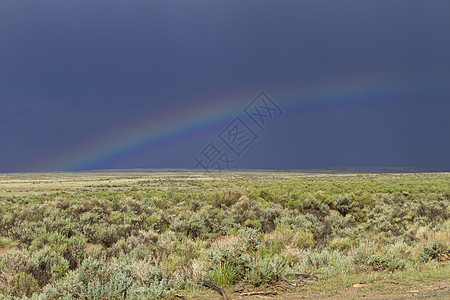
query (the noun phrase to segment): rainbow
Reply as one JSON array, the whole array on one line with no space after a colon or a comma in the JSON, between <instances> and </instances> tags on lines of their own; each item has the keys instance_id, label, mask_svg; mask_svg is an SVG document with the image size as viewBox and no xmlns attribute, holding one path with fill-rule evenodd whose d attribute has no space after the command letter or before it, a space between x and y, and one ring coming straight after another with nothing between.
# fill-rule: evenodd
<instances>
[{"instance_id":1,"label":"rainbow","mask_svg":"<svg viewBox=\"0 0 450 300\"><path fill-rule=\"evenodd\" d=\"M131 121L127 128L110 128L105 132L100 132L92 138L64 152L58 157L49 159L37 169L51 171L71 171L110 168L119 162L128 160L150 152L159 151L171 146L175 146L192 139L208 135L215 137L228 122L238 115L259 91L254 89L253 96L247 97L252 92L244 91L239 91L230 96L223 96L211 95L205 96L203 101L195 101L195 105L189 110L169 111L158 119ZM342 109L355 106L379 105L391 98L399 88L393 84L392 80L376 78L369 79L350 79L299 87L281 87L264 89L282 108L286 112L284 117L298 117L304 114L325 110ZM199 150L205 145L199 145Z\"/></svg>"}]
</instances>

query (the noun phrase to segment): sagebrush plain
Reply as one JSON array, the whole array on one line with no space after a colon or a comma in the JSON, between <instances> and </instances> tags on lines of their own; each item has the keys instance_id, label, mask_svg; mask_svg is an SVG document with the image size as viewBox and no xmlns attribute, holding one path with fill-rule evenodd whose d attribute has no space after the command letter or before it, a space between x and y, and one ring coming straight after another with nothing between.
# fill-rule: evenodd
<instances>
[{"instance_id":1,"label":"sagebrush plain","mask_svg":"<svg viewBox=\"0 0 450 300\"><path fill-rule=\"evenodd\" d=\"M287 172L260 172L252 171L213 173L169 171L152 171L6 174L0 176L0 299L207 299L224 297L203 283L212 282L224 289L229 298L269 297L283 299L335 297L342 298L448 297L450 242L450 173L370 174L330 174Z\"/></svg>"}]
</instances>

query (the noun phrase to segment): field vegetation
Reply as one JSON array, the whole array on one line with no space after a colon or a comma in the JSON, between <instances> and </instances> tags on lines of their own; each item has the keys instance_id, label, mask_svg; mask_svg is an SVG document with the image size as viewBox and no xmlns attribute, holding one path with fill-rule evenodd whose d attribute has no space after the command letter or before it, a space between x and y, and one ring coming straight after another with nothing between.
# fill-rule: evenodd
<instances>
[{"instance_id":1,"label":"field vegetation","mask_svg":"<svg viewBox=\"0 0 450 300\"><path fill-rule=\"evenodd\" d=\"M205 174L198 172L135 172L52 173L48 174L0 174L0 299L157 299L176 295L193 298L207 289L201 283L211 281L231 292L241 285L241 290L284 282L308 284L319 290L338 290L369 279L402 277L404 282L429 279L432 283L448 279L450 272L448 259L450 255L450 173L394 174L312 174L269 172L232 172Z\"/></svg>"}]
</instances>

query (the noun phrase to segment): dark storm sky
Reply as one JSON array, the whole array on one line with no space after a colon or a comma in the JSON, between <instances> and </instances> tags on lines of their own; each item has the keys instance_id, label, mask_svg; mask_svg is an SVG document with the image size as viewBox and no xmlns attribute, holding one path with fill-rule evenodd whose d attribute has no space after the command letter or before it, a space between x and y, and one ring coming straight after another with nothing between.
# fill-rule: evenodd
<instances>
[{"instance_id":1,"label":"dark storm sky","mask_svg":"<svg viewBox=\"0 0 450 300\"><path fill-rule=\"evenodd\" d=\"M139 130L163 130L160 124L182 123L184 111L203 112L205 106L221 108L225 99L231 99L237 115L260 90L264 90L283 107L285 96L297 109L288 108L231 167L238 168L259 168L294 169L345 166L413 167L450 170L450 1L440 1L233 1L117 1L113 0L41 1L1 0L0 5L0 172L61 170L82 168L194 168L193 157L221 131L227 120L212 131L201 127L179 134L169 143L150 139L147 145L137 151L127 150L90 164L81 162L91 156L100 156ZM373 97L369 90L358 99L332 99L316 106L303 104L314 100L301 98L301 90L313 85L319 91L330 83L370 82L371 78L389 83L394 89ZM95 143L108 135L104 143Z\"/></svg>"}]
</instances>

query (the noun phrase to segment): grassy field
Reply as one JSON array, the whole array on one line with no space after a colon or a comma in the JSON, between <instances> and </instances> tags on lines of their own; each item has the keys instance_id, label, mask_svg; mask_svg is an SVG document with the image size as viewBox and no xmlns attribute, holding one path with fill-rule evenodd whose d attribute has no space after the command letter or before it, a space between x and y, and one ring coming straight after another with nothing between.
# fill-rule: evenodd
<instances>
[{"instance_id":1,"label":"grassy field","mask_svg":"<svg viewBox=\"0 0 450 300\"><path fill-rule=\"evenodd\" d=\"M0 299L203 299L223 299L215 290L206 287L210 281L224 288L230 298L243 299L254 297L276 299L320 298L325 297L340 299L350 298L441 297L449 297L450 271L450 173L374 174L339 174L264 172L244 172L206 173L187 171L51 173L41 174L0 174Z\"/></svg>"}]
</instances>

